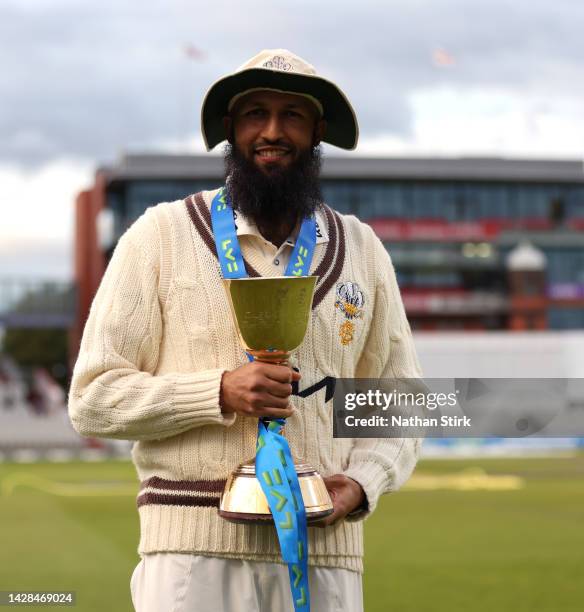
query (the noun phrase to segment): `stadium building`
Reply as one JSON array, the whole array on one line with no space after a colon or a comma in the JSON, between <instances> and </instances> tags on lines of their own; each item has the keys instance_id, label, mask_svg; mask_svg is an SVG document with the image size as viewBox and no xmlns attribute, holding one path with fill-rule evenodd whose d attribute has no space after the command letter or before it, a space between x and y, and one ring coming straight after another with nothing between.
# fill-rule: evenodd
<instances>
[{"instance_id":1,"label":"stadium building","mask_svg":"<svg viewBox=\"0 0 584 612\"><path fill-rule=\"evenodd\" d=\"M412 328L419 330L562 330L584 328L584 169L581 161L556 161L489 158L378 158L325 156L322 173L325 202L342 213L354 214L372 226L391 254ZM199 190L217 188L223 181L223 160L216 156L127 155L114 165L97 170L94 187L78 195L76 233L76 280L79 301L75 334L78 340L93 297L116 242L129 225L150 205L182 198Z\"/></svg>"}]
</instances>

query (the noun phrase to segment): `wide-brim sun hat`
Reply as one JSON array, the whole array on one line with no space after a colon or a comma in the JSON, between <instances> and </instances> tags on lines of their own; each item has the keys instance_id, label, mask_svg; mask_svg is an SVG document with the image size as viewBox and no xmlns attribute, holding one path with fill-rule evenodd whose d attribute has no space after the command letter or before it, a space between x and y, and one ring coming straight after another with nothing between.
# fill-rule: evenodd
<instances>
[{"instance_id":1,"label":"wide-brim sun hat","mask_svg":"<svg viewBox=\"0 0 584 612\"><path fill-rule=\"evenodd\" d=\"M266 90L303 95L313 102L326 122L326 128L323 141L341 148L351 150L356 148L358 140L358 124L355 112L347 97L335 83L317 74L313 66L298 56L285 49L264 50L246 62L234 72L221 78L211 85L204 98L201 111L201 126L203 139L208 152L226 138L223 119L238 99L247 93L258 90Z\"/></svg>"}]
</instances>

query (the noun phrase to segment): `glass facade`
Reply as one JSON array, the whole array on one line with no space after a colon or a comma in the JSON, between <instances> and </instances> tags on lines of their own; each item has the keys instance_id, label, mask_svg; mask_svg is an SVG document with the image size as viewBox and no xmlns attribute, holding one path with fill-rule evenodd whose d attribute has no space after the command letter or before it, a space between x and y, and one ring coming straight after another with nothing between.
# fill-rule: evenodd
<instances>
[{"instance_id":1,"label":"glass facade","mask_svg":"<svg viewBox=\"0 0 584 612\"><path fill-rule=\"evenodd\" d=\"M341 212L356 215L365 220L377 217L387 217L405 219L421 219L434 218L454 222L499 218L497 219L549 218L554 210L565 219L584 218L584 185L561 185L477 182L430 182L366 180L356 181L329 180L323 184L324 199Z\"/></svg>"},{"instance_id":2,"label":"glass facade","mask_svg":"<svg viewBox=\"0 0 584 612\"><path fill-rule=\"evenodd\" d=\"M324 179L322 184L324 200L339 212L357 215L361 220L390 219L402 222L437 221L444 223L527 220L541 223L552 233L554 228L577 221L584 224L584 185L516 182L382 180L364 179L357 180ZM504 260L511 247L498 245L495 238L488 243L465 244L461 241L443 239L437 243L397 239L384 242L392 255L402 289L453 290L507 292ZM108 188L108 206L114 213L116 239L148 207L163 201L172 201L204 189L214 189L222 183L221 179L198 180L138 180L116 181ZM547 282L549 286L567 286L576 293L582 288L584 304L584 249L572 244L550 246L538 245L547 257ZM562 329L584 328L584 308L563 306L549 308L549 328Z\"/></svg>"},{"instance_id":3,"label":"glass facade","mask_svg":"<svg viewBox=\"0 0 584 612\"><path fill-rule=\"evenodd\" d=\"M548 327L551 329L563 330L584 329L584 308L580 307L576 308L550 308L548 311Z\"/></svg>"},{"instance_id":4,"label":"glass facade","mask_svg":"<svg viewBox=\"0 0 584 612\"><path fill-rule=\"evenodd\" d=\"M567 248L549 248L544 251L547 257L547 269L548 279L555 283L572 283L584 286L584 249L565 247Z\"/></svg>"},{"instance_id":5,"label":"glass facade","mask_svg":"<svg viewBox=\"0 0 584 612\"><path fill-rule=\"evenodd\" d=\"M200 181L186 180L134 180L132 181L116 182L108 189L107 198L107 204L114 214L116 239L149 207L162 202L168 202L183 198L193 193L203 190L214 189L220 185L219 181L204 180Z\"/></svg>"},{"instance_id":6,"label":"glass facade","mask_svg":"<svg viewBox=\"0 0 584 612\"><path fill-rule=\"evenodd\" d=\"M490 219L549 219L554 214L564 220L584 219L584 185L564 185L470 182L434 182L359 180L330 180L323 180L323 199L341 213L358 215L363 221L375 218L418 219L438 219L452 222L471 221ZM204 189L214 189L222 183L219 179L193 181L189 180L164 181L160 180L137 180L120 184L110 192L110 206L127 221L131 221L141 214L147 207L162 201L171 201Z\"/></svg>"}]
</instances>

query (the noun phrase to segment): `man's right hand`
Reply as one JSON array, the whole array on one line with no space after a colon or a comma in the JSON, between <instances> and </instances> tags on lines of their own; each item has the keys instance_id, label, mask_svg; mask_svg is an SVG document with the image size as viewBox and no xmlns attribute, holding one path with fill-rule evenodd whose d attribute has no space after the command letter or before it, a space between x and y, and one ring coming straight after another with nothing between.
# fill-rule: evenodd
<instances>
[{"instance_id":1,"label":"man's right hand","mask_svg":"<svg viewBox=\"0 0 584 612\"><path fill-rule=\"evenodd\" d=\"M253 361L223 374L221 385L221 411L228 414L234 412L242 416L287 418L295 411L289 402L289 398L292 392L292 382L300 380L300 374L287 365L277 365Z\"/></svg>"}]
</instances>

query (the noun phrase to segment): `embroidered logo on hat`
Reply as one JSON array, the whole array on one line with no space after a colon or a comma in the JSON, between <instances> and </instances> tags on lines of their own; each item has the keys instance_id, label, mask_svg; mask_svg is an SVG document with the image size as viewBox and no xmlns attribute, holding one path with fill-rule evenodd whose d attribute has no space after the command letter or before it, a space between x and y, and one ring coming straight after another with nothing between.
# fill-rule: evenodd
<instances>
[{"instance_id":1,"label":"embroidered logo on hat","mask_svg":"<svg viewBox=\"0 0 584 612\"><path fill-rule=\"evenodd\" d=\"M284 57L280 56L275 56L271 59L263 63L263 66L267 68L284 71L288 71L292 70L293 66L288 62L286 62Z\"/></svg>"}]
</instances>

